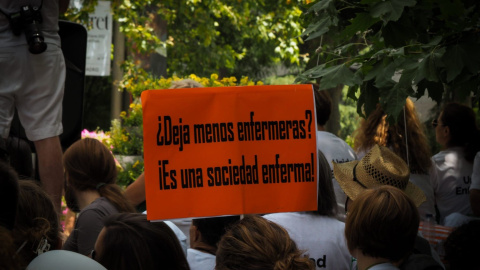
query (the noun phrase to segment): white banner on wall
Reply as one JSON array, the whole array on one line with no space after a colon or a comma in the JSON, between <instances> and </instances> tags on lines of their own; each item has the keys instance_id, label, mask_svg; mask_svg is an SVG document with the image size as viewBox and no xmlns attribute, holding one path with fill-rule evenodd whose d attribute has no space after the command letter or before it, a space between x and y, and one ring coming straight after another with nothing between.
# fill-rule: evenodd
<instances>
[{"instance_id":1,"label":"white banner on wall","mask_svg":"<svg viewBox=\"0 0 480 270\"><path fill-rule=\"evenodd\" d=\"M110 11L110 1L98 1L98 5L93 13L89 15L89 22L90 26L88 32L87 48L86 67L86 76L109 76L110 72L111 58L110 60L112 37L112 15Z\"/></svg>"}]
</instances>

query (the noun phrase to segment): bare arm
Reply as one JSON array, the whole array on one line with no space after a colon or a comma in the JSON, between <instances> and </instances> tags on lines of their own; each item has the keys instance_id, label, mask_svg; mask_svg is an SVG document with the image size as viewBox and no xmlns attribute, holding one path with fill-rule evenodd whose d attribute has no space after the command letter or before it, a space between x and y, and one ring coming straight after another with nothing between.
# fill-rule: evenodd
<instances>
[{"instance_id":1,"label":"bare arm","mask_svg":"<svg viewBox=\"0 0 480 270\"><path fill-rule=\"evenodd\" d=\"M145 193L145 176L143 172L137 179L137 180L128 186L125 191L125 195L130 202L135 206L136 206L144 201L146 196Z\"/></svg>"}]
</instances>

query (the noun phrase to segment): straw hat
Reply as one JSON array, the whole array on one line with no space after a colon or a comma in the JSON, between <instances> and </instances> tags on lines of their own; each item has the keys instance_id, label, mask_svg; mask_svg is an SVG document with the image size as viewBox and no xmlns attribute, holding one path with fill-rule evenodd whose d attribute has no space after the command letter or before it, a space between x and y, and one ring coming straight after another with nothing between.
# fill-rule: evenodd
<instances>
[{"instance_id":1,"label":"straw hat","mask_svg":"<svg viewBox=\"0 0 480 270\"><path fill-rule=\"evenodd\" d=\"M424 202L426 198L422 190L415 185L409 182L410 173L407 164L398 156L389 149L383 146L376 145L359 161L355 161L343 163L333 163L333 169L335 178L342 189L351 200L355 200L358 195L364 190L369 188L373 188L385 185L390 185L398 188L404 191L413 201L417 207Z\"/></svg>"}]
</instances>

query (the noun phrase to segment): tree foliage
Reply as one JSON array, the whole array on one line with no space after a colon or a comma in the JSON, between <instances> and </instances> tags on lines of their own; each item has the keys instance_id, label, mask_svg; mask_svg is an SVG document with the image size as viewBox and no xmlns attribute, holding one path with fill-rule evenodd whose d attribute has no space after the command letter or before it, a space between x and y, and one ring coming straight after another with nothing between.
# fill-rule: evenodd
<instances>
[{"instance_id":1,"label":"tree foliage","mask_svg":"<svg viewBox=\"0 0 480 270\"><path fill-rule=\"evenodd\" d=\"M220 73L225 76L238 75L256 78L263 69L281 62L288 65L300 65L302 60L298 45L301 41L300 36L303 30L301 24L301 4L310 2L303 0L289 0L285 1L265 0L240 0L232 1L210 0L188 0L184 1L170 0L126 0L122 1L112 1L112 6L114 17L120 24L120 29L127 37L127 47L140 54L147 55L155 52L167 55L167 69L169 77L174 74L181 76L196 74L203 77L213 73ZM95 0L85 1L84 10L75 10L70 12L70 17L81 18L84 11L95 5ZM160 37L165 34L164 38Z\"/></svg>"},{"instance_id":2,"label":"tree foliage","mask_svg":"<svg viewBox=\"0 0 480 270\"><path fill-rule=\"evenodd\" d=\"M321 0L309 6L305 14L308 26L302 35L306 41L313 40L320 43L313 58L319 64L307 70L297 77L297 81L310 81L314 79L320 80L321 90L342 84L350 86L349 97L357 101L357 112L362 115L373 111L377 103L381 104L392 121L400 114L407 96L420 97L428 90L428 95L437 102L441 102L443 98L452 99L461 99L473 94L479 97L480 45L480 4L473 0L344 0L340 1L330 0Z\"/></svg>"}]
</instances>

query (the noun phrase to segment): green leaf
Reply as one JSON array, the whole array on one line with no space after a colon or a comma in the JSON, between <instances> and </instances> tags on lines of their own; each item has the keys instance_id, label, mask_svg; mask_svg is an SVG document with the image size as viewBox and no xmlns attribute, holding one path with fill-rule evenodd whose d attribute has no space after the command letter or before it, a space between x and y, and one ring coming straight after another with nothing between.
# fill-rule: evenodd
<instances>
[{"instance_id":1,"label":"green leaf","mask_svg":"<svg viewBox=\"0 0 480 270\"><path fill-rule=\"evenodd\" d=\"M478 49L480 45L479 41L475 39L472 43L472 41L468 41L464 43L463 42L460 46L465 53L463 56L462 60L464 64L466 69L472 74L476 74L479 72L480 68L480 52Z\"/></svg>"},{"instance_id":2,"label":"green leaf","mask_svg":"<svg viewBox=\"0 0 480 270\"><path fill-rule=\"evenodd\" d=\"M439 44L442 40L442 36L436 36L432 38L431 38L429 43L425 44L429 47L435 46Z\"/></svg>"},{"instance_id":3,"label":"green leaf","mask_svg":"<svg viewBox=\"0 0 480 270\"><path fill-rule=\"evenodd\" d=\"M333 0L321 0L312 6L308 11L308 12L313 11L316 13L318 13L318 12L326 9L331 5L333 4Z\"/></svg>"},{"instance_id":4,"label":"green leaf","mask_svg":"<svg viewBox=\"0 0 480 270\"><path fill-rule=\"evenodd\" d=\"M309 24L309 25L305 31L301 34L302 37L307 36L316 31L318 31L322 30L322 26L326 25L329 20L329 18L327 15L320 20L313 24ZM328 28L327 26L327 30L328 32Z\"/></svg>"},{"instance_id":5,"label":"green leaf","mask_svg":"<svg viewBox=\"0 0 480 270\"><path fill-rule=\"evenodd\" d=\"M440 104L442 100L444 91L444 87L442 83L429 81L424 79L417 84L417 90L418 92L416 96L419 97L423 96L425 90L428 90L428 96L433 100Z\"/></svg>"},{"instance_id":6,"label":"green leaf","mask_svg":"<svg viewBox=\"0 0 480 270\"><path fill-rule=\"evenodd\" d=\"M396 122L399 114L403 109L404 103L405 105L405 100L410 93L412 93L412 85L415 74L416 69L412 69L410 70L403 70L400 76L399 82L392 88L388 89L384 89L380 90L380 100L383 108L388 116L389 120Z\"/></svg>"},{"instance_id":7,"label":"green leaf","mask_svg":"<svg viewBox=\"0 0 480 270\"><path fill-rule=\"evenodd\" d=\"M395 82L392 78L395 72L396 68L396 64L389 58L386 58L383 63L381 67L375 78L375 87L380 88L389 88L394 86Z\"/></svg>"},{"instance_id":8,"label":"green leaf","mask_svg":"<svg viewBox=\"0 0 480 270\"><path fill-rule=\"evenodd\" d=\"M397 21L401 16L405 7L410 7L416 4L416 0L389 0L385 1L382 1L376 5L371 8L370 12L371 16L375 18L381 17L385 22L392 21Z\"/></svg>"},{"instance_id":9,"label":"green leaf","mask_svg":"<svg viewBox=\"0 0 480 270\"><path fill-rule=\"evenodd\" d=\"M378 18L374 18L367 13L359 13L351 22L341 33L342 38L350 38L356 35L357 32L362 32L366 31L374 24L380 21L380 19Z\"/></svg>"},{"instance_id":10,"label":"green leaf","mask_svg":"<svg viewBox=\"0 0 480 270\"><path fill-rule=\"evenodd\" d=\"M362 65L362 70L363 72L365 66L365 71L367 71L365 76L364 81L369 81L377 77L380 72L381 72L383 68L383 64L382 61L378 61L373 67L364 65L363 67ZM371 70L368 70L369 69Z\"/></svg>"},{"instance_id":11,"label":"green leaf","mask_svg":"<svg viewBox=\"0 0 480 270\"><path fill-rule=\"evenodd\" d=\"M462 72L464 65L463 59L468 59L468 54L459 44L455 44L455 45L447 47L446 51L442 59L446 66L445 66L447 74L447 82L450 82L458 76Z\"/></svg>"},{"instance_id":12,"label":"green leaf","mask_svg":"<svg viewBox=\"0 0 480 270\"><path fill-rule=\"evenodd\" d=\"M391 21L386 24L382 29L382 35L384 39L386 46L397 47L404 46L410 44L410 40L416 39L416 33L411 21L410 18L401 17L403 18L396 22Z\"/></svg>"},{"instance_id":13,"label":"green leaf","mask_svg":"<svg viewBox=\"0 0 480 270\"><path fill-rule=\"evenodd\" d=\"M325 64L321 64L323 65L316 66L306 71L301 74L295 79L295 83L302 82L309 82L324 75L323 71L325 67Z\"/></svg>"},{"instance_id":14,"label":"green leaf","mask_svg":"<svg viewBox=\"0 0 480 270\"><path fill-rule=\"evenodd\" d=\"M328 68L324 70L322 74L323 76L320 83L320 89L326 89L333 88L341 84L351 86L361 83L354 75L354 73L347 67L343 64L334 66Z\"/></svg>"},{"instance_id":15,"label":"green leaf","mask_svg":"<svg viewBox=\"0 0 480 270\"><path fill-rule=\"evenodd\" d=\"M348 88L348 90L347 97L355 101L359 99L356 96L357 91L359 90L359 86L357 85L358 86L353 86Z\"/></svg>"},{"instance_id":16,"label":"green leaf","mask_svg":"<svg viewBox=\"0 0 480 270\"><path fill-rule=\"evenodd\" d=\"M390 121L396 122L401 111L402 111L406 101L407 95L407 90L403 87L395 87L391 89L380 91L380 103Z\"/></svg>"},{"instance_id":17,"label":"green leaf","mask_svg":"<svg viewBox=\"0 0 480 270\"><path fill-rule=\"evenodd\" d=\"M418 82L424 79L424 78L430 81L436 82L439 81L438 75L439 73L439 69L444 66L443 61L442 63L441 58L445 52L445 51L444 47L442 49L434 51L426 56L420 63L419 66L419 71L417 76L415 79L416 82Z\"/></svg>"},{"instance_id":18,"label":"green leaf","mask_svg":"<svg viewBox=\"0 0 480 270\"><path fill-rule=\"evenodd\" d=\"M379 89L373 86L374 85L370 82L366 84L365 83L364 94L365 101L364 106L364 110L367 117L375 110L377 105L379 101ZM357 112L359 108L357 105Z\"/></svg>"},{"instance_id":19,"label":"green leaf","mask_svg":"<svg viewBox=\"0 0 480 270\"><path fill-rule=\"evenodd\" d=\"M478 88L480 84L479 85L479 80L478 76L471 78L467 81L463 83L459 84L455 88L455 99L458 100L466 100L471 94L471 92Z\"/></svg>"},{"instance_id":20,"label":"green leaf","mask_svg":"<svg viewBox=\"0 0 480 270\"><path fill-rule=\"evenodd\" d=\"M307 41L318 37L329 31L329 27L332 25L332 21L329 16L328 18L327 16L315 24L313 25L309 25L308 29L301 35L304 36L309 35L307 39L304 41Z\"/></svg>"}]
</instances>

